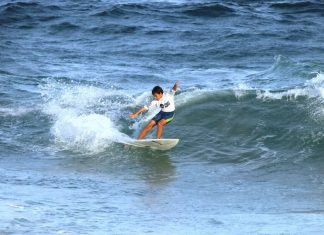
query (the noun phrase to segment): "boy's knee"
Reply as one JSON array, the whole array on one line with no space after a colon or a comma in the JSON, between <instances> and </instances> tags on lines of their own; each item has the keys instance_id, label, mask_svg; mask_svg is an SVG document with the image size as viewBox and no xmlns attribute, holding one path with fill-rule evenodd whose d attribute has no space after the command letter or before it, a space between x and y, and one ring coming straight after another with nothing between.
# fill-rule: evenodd
<instances>
[{"instance_id":1,"label":"boy's knee","mask_svg":"<svg viewBox=\"0 0 324 235\"><path fill-rule=\"evenodd\" d=\"M160 127L164 126L166 123L166 121L165 120L161 120L157 125Z\"/></svg>"},{"instance_id":2,"label":"boy's knee","mask_svg":"<svg viewBox=\"0 0 324 235\"><path fill-rule=\"evenodd\" d=\"M153 126L154 128L155 123L156 125L155 120L154 122L153 120L149 122L148 127L152 128Z\"/></svg>"}]
</instances>

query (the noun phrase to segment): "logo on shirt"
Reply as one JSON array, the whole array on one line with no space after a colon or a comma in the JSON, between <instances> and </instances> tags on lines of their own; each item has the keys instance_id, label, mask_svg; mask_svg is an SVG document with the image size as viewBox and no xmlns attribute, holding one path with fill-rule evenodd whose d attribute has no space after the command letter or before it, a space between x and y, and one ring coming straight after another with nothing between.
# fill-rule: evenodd
<instances>
[{"instance_id":1,"label":"logo on shirt","mask_svg":"<svg viewBox=\"0 0 324 235\"><path fill-rule=\"evenodd\" d=\"M169 100L168 102L164 103L165 104L160 104L160 108L163 108L161 109L166 108L170 105L170 104Z\"/></svg>"}]
</instances>

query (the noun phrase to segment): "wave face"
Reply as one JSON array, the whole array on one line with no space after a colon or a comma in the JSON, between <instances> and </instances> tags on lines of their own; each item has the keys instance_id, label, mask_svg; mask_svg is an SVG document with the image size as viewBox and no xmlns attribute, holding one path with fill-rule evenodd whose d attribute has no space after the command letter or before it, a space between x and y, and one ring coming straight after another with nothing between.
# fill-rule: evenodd
<instances>
[{"instance_id":1,"label":"wave face","mask_svg":"<svg viewBox=\"0 0 324 235\"><path fill-rule=\"evenodd\" d=\"M0 4L0 214L0 234L120 234L124 231L131 234L213 234L323 234L324 106L324 62L323 2L316 0L303 1L285 0L276 1L134 0L47 1L3 0ZM174 120L164 128L163 138L180 138L177 148L164 152L123 146L125 141L136 137L158 110L151 110L132 120L128 115L152 101L151 89L157 85L168 91L178 79L180 88L175 97L176 109ZM147 138L156 138L155 128Z\"/></svg>"},{"instance_id":2,"label":"wave face","mask_svg":"<svg viewBox=\"0 0 324 235\"><path fill-rule=\"evenodd\" d=\"M181 128L177 127L175 133L179 132L184 142L187 154L195 158L204 158L208 154L210 161L234 164L246 164L253 169L275 165L298 160L303 161L310 158L318 158L322 157L324 136L323 121L323 97L322 88L315 88L311 87L281 91L256 90L254 89L222 90L210 92L191 103L180 108L176 122ZM195 141L187 141L188 137ZM199 145L200 151L196 151Z\"/></svg>"}]
</instances>

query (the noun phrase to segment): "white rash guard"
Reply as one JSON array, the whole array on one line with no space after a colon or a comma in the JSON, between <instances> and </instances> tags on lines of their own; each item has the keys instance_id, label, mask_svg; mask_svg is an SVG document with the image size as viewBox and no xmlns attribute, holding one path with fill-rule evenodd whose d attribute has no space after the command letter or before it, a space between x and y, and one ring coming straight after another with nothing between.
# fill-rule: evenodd
<instances>
[{"instance_id":1,"label":"white rash guard","mask_svg":"<svg viewBox=\"0 0 324 235\"><path fill-rule=\"evenodd\" d=\"M176 91L172 90L168 92L163 94L162 98L158 101L159 100L154 100L149 104L151 105L146 105L143 107L147 110L154 108L161 108L161 111L164 112L173 112L175 111L174 96Z\"/></svg>"}]
</instances>

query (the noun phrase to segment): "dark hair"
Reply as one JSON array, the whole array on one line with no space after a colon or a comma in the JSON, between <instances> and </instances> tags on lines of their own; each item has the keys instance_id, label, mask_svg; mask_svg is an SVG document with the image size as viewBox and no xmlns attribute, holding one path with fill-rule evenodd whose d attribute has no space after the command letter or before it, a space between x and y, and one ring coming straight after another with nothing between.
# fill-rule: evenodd
<instances>
[{"instance_id":1,"label":"dark hair","mask_svg":"<svg viewBox=\"0 0 324 235\"><path fill-rule=\"evenodd\" d=\"M163 95L163 89L159 86L155 86L152 90L152 94L158 93L162 93Z\"/></svg>"}]
</instances>

